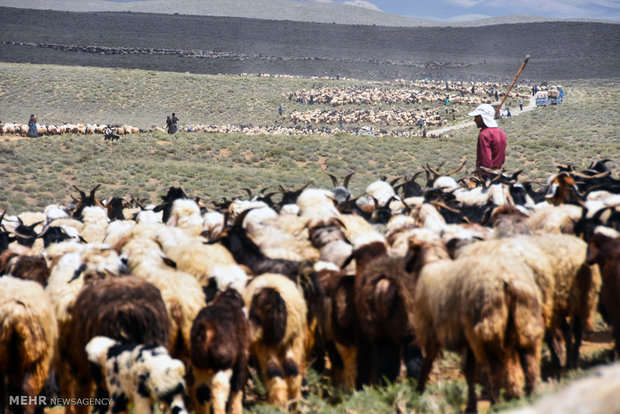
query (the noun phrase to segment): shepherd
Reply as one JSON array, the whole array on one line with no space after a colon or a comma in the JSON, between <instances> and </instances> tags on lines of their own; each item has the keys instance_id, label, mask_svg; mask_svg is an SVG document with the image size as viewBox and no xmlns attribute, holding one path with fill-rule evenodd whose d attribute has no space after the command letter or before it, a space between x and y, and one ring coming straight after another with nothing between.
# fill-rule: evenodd
<instances>
[{"instance_id":1,"label":"shepherd","mask_svg":"<svg viewBox=\"0 0 620 414\"><path fill-rule=\"evenodd\" d=\"M481 167L496 170L501 168L505 160L505 151L507 143L506 134L499 128L495 118L495 110L491 104L480 104L474 111L469 113L468 116L473 116L476 124L480 131L478 136L477 149L476 170L481 175L487 175L481 171Z\"/></svg>"},{"instance_id":2,"label":"shepherd","mask_svg":"<svg viewBox=\"0 0 620 414\"><path fill-rule=\"evenodd\" d=\"M29 127L27 136L30 137L38 137L37 124L37 119L34 114L31 114L30 118L28 122L28 127Z\"/></svg>"},{"instance_id":3,"label":"shepherd","mask_svg":"<svg viewBox=\"0 0 620 414\"><path fill-rule=\"evenodd\" d=\"M174 112L173 112L171 116L168 116L166 121L169 135L170 134L175 134L178 130L178 123L179 119L176 116Z\"/></svg>"}]
</instances>

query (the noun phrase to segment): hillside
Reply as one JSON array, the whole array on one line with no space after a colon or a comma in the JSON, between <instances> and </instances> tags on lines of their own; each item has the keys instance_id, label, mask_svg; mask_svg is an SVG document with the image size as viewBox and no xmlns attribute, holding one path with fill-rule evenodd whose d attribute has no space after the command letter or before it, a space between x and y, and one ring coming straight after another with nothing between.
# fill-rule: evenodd
<instances>
[{"instance_id":1,"label":"hillside","mask_svg":"<svg viewBox=\"0 0 620 414\"><path fill-rule=\"evenodd\" d=\"M323 23L410 27L453 26L464 27L514 23L526 23L558 20L538 16L520 15L512 15L483 19L441 22L410 17L338 3L322 2L298 2L283 0L177 0L172 2L168 0L119 1L87 0L3 0L3 6L32 9L82 12L100 12L104 11L125 12L146 12L168 14L232 17Z\"/></svg>"},{"instance_id":2,"label":"hillside","mask_svg":"<svg viewBox=\"0 0 620 414\"><path fill-rule=\"evenodd\" d=\"M146 13L77 13L0 7L0 61L4 62L146 69L150 70L212 74L266 73L291 75L340 77L375 80L408 79L430 79L501 81L511 80L526 53L532 57L520 79L524 83L555 79L613 78L618 76L620 64L619 25L577 22L527 23L464 28L452 27L390 27L309 23L225 17L170 15Z\"/></svg>"}]
</instances>

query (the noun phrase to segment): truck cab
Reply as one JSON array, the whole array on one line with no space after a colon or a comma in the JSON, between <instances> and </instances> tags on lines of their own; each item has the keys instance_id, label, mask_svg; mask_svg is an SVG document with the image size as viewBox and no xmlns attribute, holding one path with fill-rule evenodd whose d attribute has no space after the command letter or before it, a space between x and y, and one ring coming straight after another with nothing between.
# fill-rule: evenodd
<instances>
[{"instance_id":1,"label":"truck cab","mask_svg":"<svg viewBox=\"0 0 620 414\"><path fill-rule=\"evenodd\" d=\"M536 107L537 106L547 106L551 104L549 97L548 91L538 91L535 96Z\"/></svg>"}]
</instances>

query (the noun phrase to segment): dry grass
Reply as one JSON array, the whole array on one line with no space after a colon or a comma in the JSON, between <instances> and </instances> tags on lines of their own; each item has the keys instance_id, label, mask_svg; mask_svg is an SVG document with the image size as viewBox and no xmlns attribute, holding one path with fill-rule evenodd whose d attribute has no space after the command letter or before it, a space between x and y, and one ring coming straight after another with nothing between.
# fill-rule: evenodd
<instances>
[{"instance_id":1,"label":"dry grass","mask_svg":"<svg viewBox=\"0 0 620 414\"><path fill-rule=\"evenodd\" d=\"M453 167L464 157L468 157L465 174L473 168L477 130L468 126L438 139L354 136L339 134L328 136L247 136L231 134L181 133L172 136L158 132L134 134L114 143L104 142L100 135L74 135L15 140L6 138L0 140L0 180L3 190L0 194L0 206L11 213L41 209L49 203L70 201L71 185L87 189L101 183L101 197L133 195L156 203L170 185L180 185L190 194L213 200L245 194L240 188L297 187L307 184L328 187L332 184L326 172L342 176L351 170L356 172L350 184L354 193L361 193L369 183L383 176L392 177L416 172L424 165ZM282 78L194 75L114 69L73 68L55 66L0 64L3 74L0 80L1 113L4 121L25 119L34 111L42 123L65 122L116 122L143 126L155 122L171 111L176 111L182 123L203 120L217 124L236 123L272 124L278 103L285 92L309 88L325 80ZM542 179L555 170L553 161L586 165L591 159L610 158L620 161L620 146L616 103L620 98L618 80L564 83L566 98L562 105L543 108L499 121L510 139L506 167L510 173L523 168L521 178ZM458 107L460 115L472 108ZM331 82L355 83L350 80ZM288 107L302 104L286 103Z\"/></svg>"}]
</instances>

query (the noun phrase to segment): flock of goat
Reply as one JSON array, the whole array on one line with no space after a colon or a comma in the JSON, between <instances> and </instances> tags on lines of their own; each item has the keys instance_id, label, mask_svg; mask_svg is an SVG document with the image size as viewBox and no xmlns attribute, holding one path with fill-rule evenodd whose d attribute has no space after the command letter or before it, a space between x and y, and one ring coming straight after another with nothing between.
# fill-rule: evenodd
<instances>
[{"instance_id":1,"label":"flock of goat","mask_svg":"<svg viewBox=\"0 0 620 414\"><path fill-rule=\"evenodd\" d=\"M369 184L364 194L354 196L347 190L352 173L340 180L332 175L333 187L268 190L208 205L188 196L180 187L170 187L160 204L147 206L115 197L101 201L96 197L97 186L88 194L75 187L81 196L69 205L49 205L44 211L0 216L0 407L16 412L42 409L30 400L28 407L11 404L11 395L44 396L54 381L64 398L110 397L111 404L96 406L97 410L149 412L156 403L175 414L187 412L242 413L249 366L255 367L265 384L270 404L288 410L301 400L304 377L309 366L333 378L333 382L348 390L413 376L419 391L423 392L436 357L445 349L461 353L468 387L467 410L476 412L478 373L485 373L490 403L497 403L503 389L508 399L534 392L539 384L543 342L549 347L553 375L560 377L577 366L582 335L591 329L598 303L613 329L616 355L620 353L620 181L605 159L583 169L564 165L537 191L514 175L489 170L485 176L453 178L460 168L443 173L427 165L424 171L388 182L385 178ZM89 407L66 405L65 412L86 412ZM426 172L426 184L417 183L421 173Z\"/></svg>"}]
</instances>

